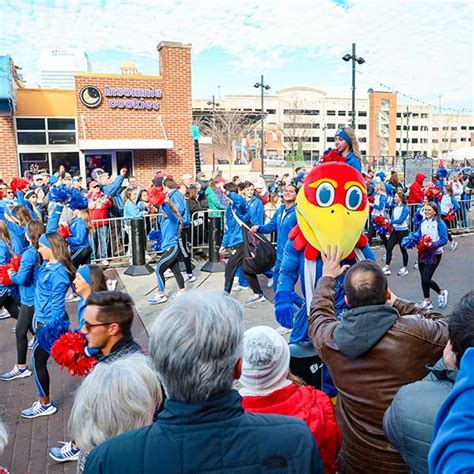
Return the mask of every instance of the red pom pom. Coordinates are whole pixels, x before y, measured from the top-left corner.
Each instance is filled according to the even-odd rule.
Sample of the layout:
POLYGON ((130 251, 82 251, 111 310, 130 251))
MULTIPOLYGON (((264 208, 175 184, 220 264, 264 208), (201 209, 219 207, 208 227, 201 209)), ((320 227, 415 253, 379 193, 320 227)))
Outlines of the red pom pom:
POLYGON ((59 227, 57 232, 62 236, 65 241, 66 239, 67 238, 72 236, 69 227, 67 224, 61 224, 59 227))
POLYGON ((76 375, 83 376, 88 374, 97 362, 97 360, 93 357, 87 356, 84 351, 87 344, 85 336, 81 333, 73 331, 68 331, 56 340, 51 349, 51 355, 63 370, 65 367, 71 375, 76 375))
POLYGON ((445 218, 448 222, 452 222, 454 221, 456 216, 455 215, 454 211, 451 209, 445 217, 445 218))
POLYGON ((425 188, 424 193, 427 198, 431 201, 435 200, 440 198, 442 193, 440 188, 432 183, 428 183, 428 184, 425 188))
POLYGON ((345 157, 340 154, 336 149, 330 149, 323 155, 322 160, 323 163, 330 162, 344 162, 346 161, 345 157))
POLYGON ((163 192, 163 191, 156 187, 154 187, 149 190, 148 195, 149 200, 150 204, 154 205, 155 206, 160 206, 165 202, 166 196, 163 192))
POLYGON ((424 254, 432 250, 431 244, 432 240, 430 236, 424 235, 423 235, 420 240, 420 241, 417 246, 418 251, 420 254, 424 254))
POLYGON ((12 191, 16 194, 17 191, 23 191, 28 185, 29 184, 27 180, 23 178, 16 177, 11 180, 10 187, 12 191))
POLYGON ((385 231, 389 234, 392 230, 392 225, 387 221, 386 217, 382 215, 378 215, 373 218, 373 222, 375 227, 378 232, 385 231))
POLYGON ((12 268, 10 264, 3 264, 5 265, 0 265, 0 284, 5 286, 12 285, 13 283, 10 278, 8 274, 8 270, 12 268))

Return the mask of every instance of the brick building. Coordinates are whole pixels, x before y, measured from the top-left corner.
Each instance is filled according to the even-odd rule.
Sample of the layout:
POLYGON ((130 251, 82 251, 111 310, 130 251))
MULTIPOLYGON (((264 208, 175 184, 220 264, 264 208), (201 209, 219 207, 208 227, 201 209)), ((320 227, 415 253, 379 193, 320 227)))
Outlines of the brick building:
POLYGON ((170 175, 180 176, 184 173, 194 173, 194 151, 190 128, 192 120, 191 73, 191 46, 187 44, 162 41, 158 46, 160 61, 160 76, 143 76, 135 70, 123 70, 122 74, 80 73, 75 74, 75 90, 15 88, 16 112, 0 115, 0 177, 7 180, 14 176, 23 175, 33 168, 54 173, 62 163, 71 174, 80 174, 87 177, 94 168, 101 167, 111 174, 117 174, 122 167, 127 167, 139 180, 142 185, 148 185, 156 170, 160 169, 170 175))

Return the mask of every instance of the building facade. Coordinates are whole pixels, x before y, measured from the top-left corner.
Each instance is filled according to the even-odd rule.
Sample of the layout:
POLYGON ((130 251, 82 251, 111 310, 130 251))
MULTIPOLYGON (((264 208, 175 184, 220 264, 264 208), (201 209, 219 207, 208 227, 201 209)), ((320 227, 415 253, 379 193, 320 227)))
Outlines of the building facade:
POLYGON ((74 74, 74 90, 17 88, 16 93, 16 113, 0 116, 0 151, 2 158, 0 165, 0 175, 4 180, 34 170, 42 170, 53 174, 62 163, 69 172, 87 177, 94 168, 102 168, 111 174, 117 174, 123 166, 128 168, 144 186, 148 185, 158 169, 170 175, 181 175, 185 173, 194 173, 194 151, 190 128, 192 121, 191 96, 191 46, 183 43, 163 42, 157 46, 160 57, 160 76, 147 76, 137 73, 108 74, 84 72, 74 74))
POLYGON ((74 74, 80 72, 91 72, 91 66, 87 54, 83 51, 78 49, 41 49, 39 63, 41 79, 41 88, 70 89, 74 89, 75 84, 74 79, 74 74))

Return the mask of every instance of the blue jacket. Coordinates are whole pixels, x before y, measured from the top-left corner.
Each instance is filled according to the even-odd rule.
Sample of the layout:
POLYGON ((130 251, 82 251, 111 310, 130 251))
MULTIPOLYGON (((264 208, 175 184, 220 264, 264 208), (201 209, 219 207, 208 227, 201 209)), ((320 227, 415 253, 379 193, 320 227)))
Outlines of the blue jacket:
POLYGON ((123 175, 118 175, 115 179, 113 183, 103 186, 101 190, 102 192, 111 198, 115 196, 117 192, 120 188, 125 178, 123 175))
POLYGON ((262 201, 259 197, 255 195, 248 201, 248 205, 250 214, 250 220, 253 225, 263 225, 265 220, 265 213, 264 206, 262 201))
POLYGON ((60 220, 64 207, 64 206, 60 204, 56 204, 52 212, 47 224, 46 231, 47 233, 52 232, 57 232, 59 225, 60 220))
POLYGON ((22 305, 34 306, 36 279, 39 267, 38 260, 38 253, 36 249, 30 245, 29 246, 22 255, 18 272, 11 274, 10 279, 11 277, 12 282, 19 286, 20 297, 20 301, 22 305))
POLYGON ((241 398, 237 391, 231 390, 207 401, 193 404, 167 399, 157 421, 149 426, 116 436, 102 443, 89 454, 85 468, 85 474, 109 474, 149 473, 160 474, 183 473, 248 474, 274 472, 301 474, 324 474, 324 468, 317 446, 306 424, 301 420, 293 417, 245 413, 241 404, 241 398))
POLYGON ((71 253, 87 248, 91 247, 89 236, 89 231, 84 220, 81 217, 77 216, 73 217, 69 225, 69 229, 72 235, 66 239, 66 241, 70 247, 71 253))
POLYGON ((127 200, 127 201, 124 206, 123 213, 123 217, 128 219, 130 218, 137 217, 141 217, 147 214, 146 213, 146 212, 140 209, 139 205, 137 203, 130 201, 132 200, 127 200))
POLYGON ((351 151, 345 158, 346 158, 345 163, 354 168, 360 172, 362 172, 362 169, 361 160, 358 159, 355 154, 351 151))
POLYGON ((433 440, 428 459, 430 474, 448 474, 474 472, 474 423, 473 419, 474 407, 474 348, 468 348, 463 357, 459 373, 452 391, 439 410, 434 427, 433 440))
POLYGON ((277 240, 276 259, 274 267, 274 271, 278 271, 280 267, 283 256, 286 243, 288 240, 288 233, 297 225, 296 210, 296 206, 294 205, 288 209, 286 209, 284 204, 277 209, 272 218, 267 224, 259 226, 258 234, 270 234, 276 231, 277 235, 277 240))
POLYGON ((245 223, 249 223, 250 219, 250 213, 246 199, 236 193, 230 192, 229 197, 232 201, 231 205, 227 207, 225 215, 225 229, 222 244, 223 248, 230 248, 243 243, 243 237, 241 225, 236 220, 232 211, 234 211, 238 218, 245 223))
MULTIPOLYGON (((9 263, 12 257, 11 253, 3 239, 0 239, 0 265, 4 265, 9 263)), ((9 286, 3 285, 0 284, 0 296, 4 295, 6 293, 10 293, 11 288, 9 286)))
POLYGON ((409 215, 410 213, 408 206, 405 204, 403 205, 395 205, 393 213, 393 218, 389 221, 393 226, 395 230, 401 231, 402 230, 408 230, 409 215))
POLYGON ((66 312, 65 307, 65 299, 66 293, 70 285, 70 281, 69 276, 63 264, 59 262, 51 263, 44 261, 40 267, 38 272, 34 303, 35 309, 35 321, 43 323, 65 317, 66 312))
POLYGON ((78 330, 79 330, 83 327, 84 323, 84 316, 87 305, 86 304, 86 299, 80 297, 80 299, 77 306, 77 312, 78 330))
MULTIPOLYGON (((442 253, 442 247, 448 243, 448 230, 446 225, 441 219, 437 219, 437 228, 439 240, 432 240, 432 246, 436 253, 442 253)), ((428 220, 424 218, 418 230, 412 233, 417 241, 420 241, 422 234, 423 223, 428 220)))
POLYGON ((175 206, 180 214, 182 226, 185 228, 190 225, 190 213, 189 208, 183 195, 179 190, 175 189, 169 193, 169 199, 175 206))
POLYGON ((25 251, 29 244, 25 236, 25 231, 23 227, 19 224, 6 220, 6 224, 11 238, 11 242, 12 248, 14 255, 21 255, 25 251))
POLYGON ((166 202, 160 207, 167 215, 161 215, 160 226, 162 237, 161 247, 162 251, 166 251, 169 248, 178 244, 179 231, 179 227, 180 223, 178 218, 166 202))
POLYGON ((372 216, 383 215, 386 206, 387 200, 387 196, 384 194, 380 193, 380 194, 376 193, 375 196, 375 200, 373 205, 373 209, 372 216))

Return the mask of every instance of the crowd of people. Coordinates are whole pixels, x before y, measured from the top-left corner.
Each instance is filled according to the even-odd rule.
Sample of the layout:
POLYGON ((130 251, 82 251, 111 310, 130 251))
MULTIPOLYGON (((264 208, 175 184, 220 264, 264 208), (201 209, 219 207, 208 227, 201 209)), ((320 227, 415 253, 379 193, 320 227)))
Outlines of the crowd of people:
MULTIPOLYGON (((179 179, 157 172, 151 186, 143 190, 125 168, 113 181, 102 169, 93 170, 88 184, 60 169, 54 176, 35 175, 30 183, 17 179, 3 188, 0 209, 0 318, 14 318, 17 355, 15 367, 0 376, 0 383, 33 376, 38 399, 19 413, 25 420, 55 414, 59 407, 53 401, 48 365, 54 344, 70 327, 85 338, 84 354, 96 363, 77 390, 69 422, 70 441, 49 449, 49 456, 57 462, 78 461, 78 473, 152 472, 257 472, 332 473, 467 472, 474 469, 472 407, 474 384, 474 291, 463 296, 448 317, 432 308, 431 289, 438 295, 438 310, 448 305, 448 291, 433 280, 448 241, 452 252, 458 247, 449 231, 453 220, 466 220, 474 183, 458 170, 439 167, 429 184, 422 173, 407 187, 396 173, 365 171, 353 130, 347 128, 337 131, 334 150, 329 150, 312 171, 300 168, 269 183, 260 178, 252 182, 235 177, 227 183, 219 173, 211 177, 184 175, 179 179), (110 251, 109 219, 122 216, 124 239, 131 241, 130 218, 148 215, 156 219, 160 232, 160 256, 156 265, 157 293, 148 300, 153 306, 169 301, 166 280, 170 273, 179 287, 171 302, 159 313, 151 331, 148 350, 133 340, 134 301, 127 293, 115 290, 116 281, 107 280, 104 271, 110 251), (205 209, 217 230, 219 253, 225 264, 222 292, 186 289, 195 279, 188 245, 194 212, 205 209), (396 296, 388 284, 394 247, 398 245, 404 262, 397 276, 409 274, 409 249, 416 247, 423 300, 416 304, 396 296), (316 387, 290 370, 291 351, 283 335, 291 331, 290 343, 310 342, 317 352, 324 371, 324 383, 316 387), (229 295, 234 291, 252 290, 246 306, 265 302, 262 283, 273 289, 277 330, 261 325, 244 331, 244 307, 229 295), (275 256, 268 268, 256 273, 247 263, 246 242, 271 234, 275 236, 275 256), (337 212, 342 205, 354 227, 342 229, 336 221, 321 233, 326 217, 337 212), (377 266, 370 244, 377 235, 386 251, 383 268, 377 266), (65 304, 78 300, 75 318, 65 304), (29 347, 32 351, 31 364, 27 364, 29 347)), ((7 432, 0 423, 0 452, 7 441, 7 432)))

